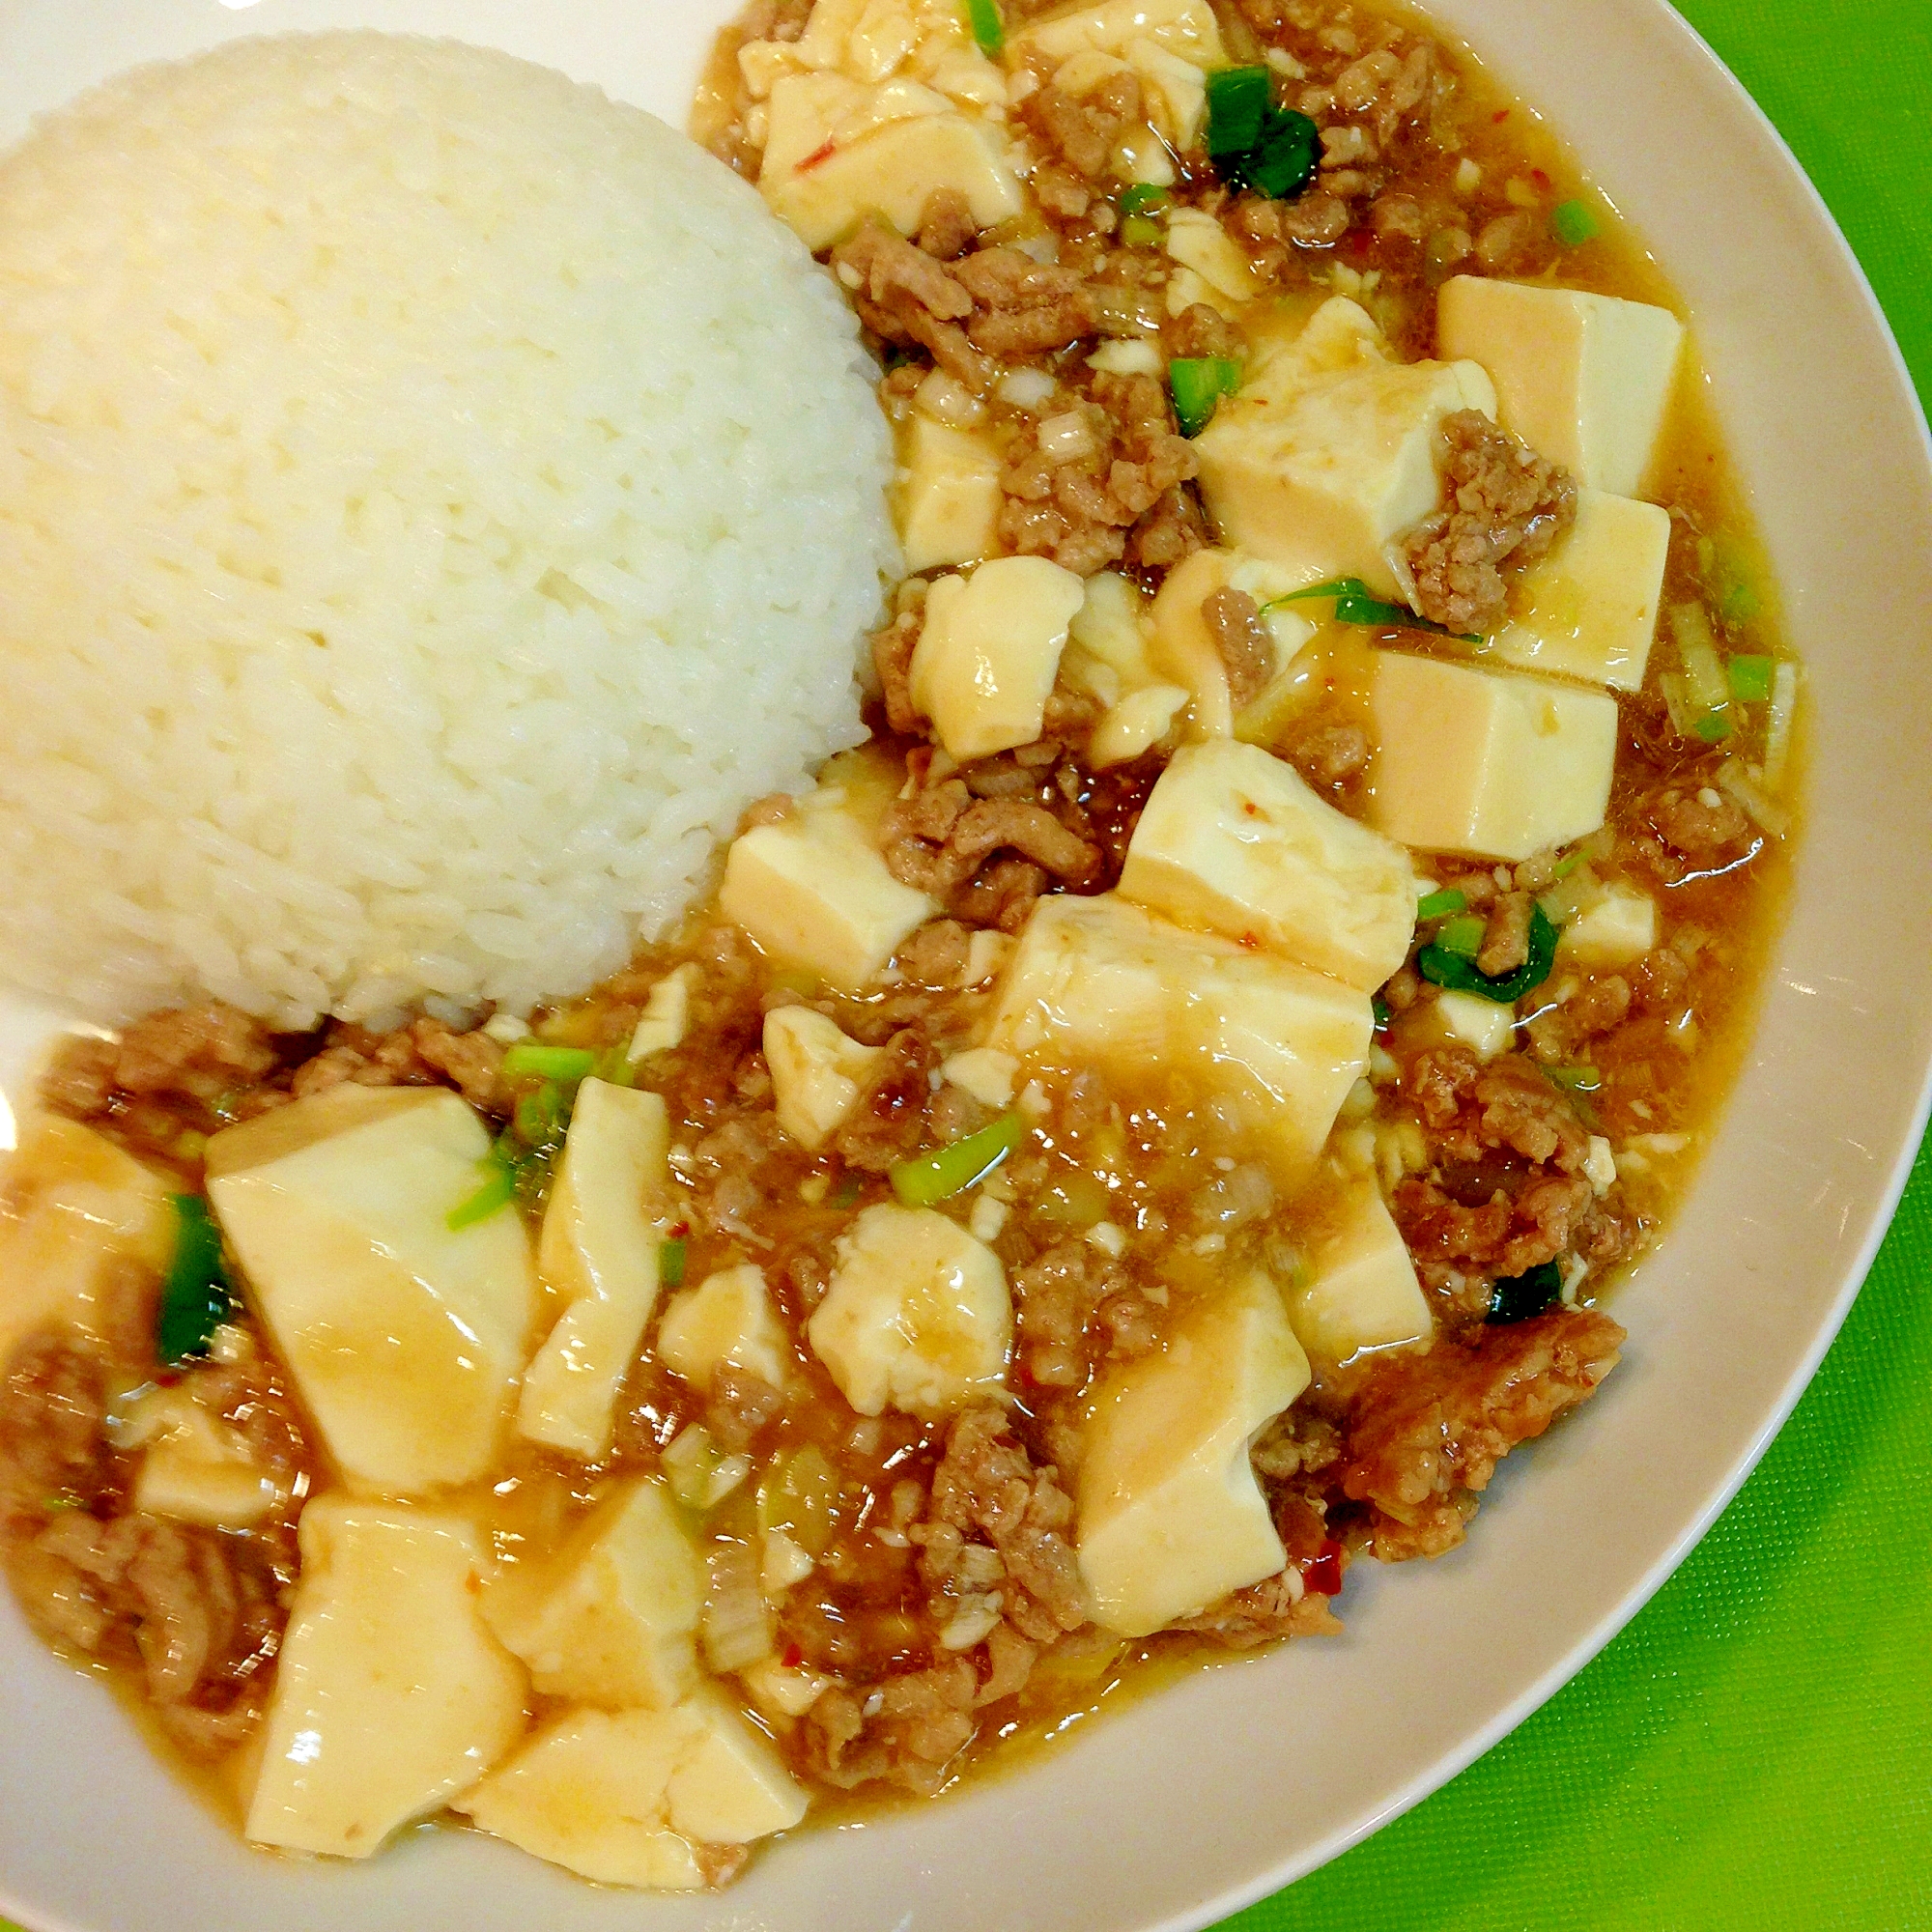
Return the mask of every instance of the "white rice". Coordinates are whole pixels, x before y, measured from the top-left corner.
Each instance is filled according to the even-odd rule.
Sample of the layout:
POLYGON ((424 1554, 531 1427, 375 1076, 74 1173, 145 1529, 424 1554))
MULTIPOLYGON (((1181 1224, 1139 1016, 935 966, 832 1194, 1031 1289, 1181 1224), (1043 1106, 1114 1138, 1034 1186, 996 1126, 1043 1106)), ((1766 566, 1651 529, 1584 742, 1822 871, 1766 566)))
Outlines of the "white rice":
POLYGON ((667 126, 541 68, 455 43, 353 33, 241 42, 191 63, 139 70, 42 124, 0 173, 0 973, 108 1021, 208 992, 286 1025, 384 1015, 420 997, 519 1009, 590 984, 685 907, 747 801, 801 782, 828 753, 861 739, 854 656, 892 563, 888 440, 845 304, 749 186, 667 126))

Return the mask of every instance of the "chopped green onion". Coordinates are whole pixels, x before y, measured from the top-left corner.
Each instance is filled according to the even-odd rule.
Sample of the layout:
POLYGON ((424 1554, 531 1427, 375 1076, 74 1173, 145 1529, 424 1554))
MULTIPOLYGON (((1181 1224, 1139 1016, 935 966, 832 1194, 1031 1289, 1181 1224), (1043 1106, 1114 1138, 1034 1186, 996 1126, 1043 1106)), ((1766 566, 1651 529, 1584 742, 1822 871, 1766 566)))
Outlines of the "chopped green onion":
POLYGON ((1130 247, 1148 247, 1157 245, 1162 239, 1162 231, 1159 223, 1151 217, 1144 215, 1130 215, 1122 222, 1119 233, 1122 245, 1130 247))
POLYGON ((1023 1143, 1028 1130, 1024 1119, 1017 1112, 1009 1112, 984 1128, 928 1155, 896 1162, 888 1174, 895 1195, 905 1207, 928 1207, 952 1197, 976 1183, 1023 1143))
POLYGON ((1474 642, 1482 640, 1475 634, 1457 634, 1403 606, 1378 599, 1362 581, 1353 577, 1333 580, 1271 600, 1266 610, 1278 604, 1321 599, 1334 599, 1336 622, 1381 628, 1400 628, 1457 638, 1462 641, 1474 642))
POLYGON ((981 52, 990 59, 999 57, 1005 46, 1005 26, 997 0, 966 0, 966 14, 974 38, 981 52))
POLYGON ((1386 1001, 1378 993, 1372 999, 1373 1032, 1378 1035, 1387 1034, 1391 1024, 1391 1011, 1386 1001))
POLYGON ((1264 65, 1226 68, 1208 73, 1206 84, 1208 155, 1217 162, 1246 154, 1259 144, 1272 100, 1272 82, 1269 70, 1264 65))
POLYGON ((1560 1298, 1562 1288, 1562 1271, 1554 1261, 1542 1264, 1518 1276, 1497 1279, 1492 1285, 1491 1304, 1485 1321, 1492 1325, 1502 1325, 1520 1321, 1544 1313, 1560 1298))
POLYGON ((1720 709, 1705 713, 1694 722, 1693 728, 1696 737, 1707 743, 1718 743, 1730 735, 1732 727, 1729 720, 1720 709))
POLYGON ((859 1176, 848 1174, 840 1182, 830 1198, 830 1206, 838 1209, 848 1208, 856 1205, 861 1197, 862 1185, 859 1176))
POLYGON ((621 1046, 613 1046, 598 1056, 594 1071, 595 1077, 614 1086, 631 1089, 636 1083, 636 1068, 621 1046))
POLYGON ((1126 188, 1120 200, 1120 213, 1124 217, 1149 214, 1164 207, 1168 198, 1168 189, 1155 184, 1143 182, 1135 184, 1126 188))
POLYGON ((1766 742, 1762 772, 1763 782, 1774 794, 1781 789, 1790 753, 1792 731, 1798 696, 1799 674, 1796 663, 1786 659, 1776 665, 1766 729, 1766 742))
POLYGON ((1319 128, 1311 119, 1293 110, 1270 110, 1261 139, 1237 174, 1256 192, 1273 200, 1291 198, 1308 186, 1316 175, 1320 145, 1319 128))
POLYGON ((1545 1067, 1545 1072, 1550 1081, 1565 1092, 1589 1093, 1600 1091, 1602 1083, 1599 1069, 1592 1065, 1545 1067))
POLYGON ((1729 582, 1722 591, 1719 604, 1720 612, 1728 622, 1747 623, 1758 615, 1761 608, 1760 600, 1754 586, 1745 580, 1739 579, 1729 582))
POLYGON ((1580 849, 1568 855, 1556 865, 1552 876, 1553 882, 1559 882, 1568 878, 1585 863, 1586 854, 1580 849))
POLYGON ((510 1046, 504 1054, 502 1072, 506 1078, 515 1079, 532 1076, 564 1083, 576 1082, 593 1073, 597 1063, 598 1055, 589 1049, 549 1045, 529 1040, 521 1040, 510 1046))
POLYGON ((1442 951, 1462 958, 1473 958, 1480 952, 1487 927, 1487 921, 1480 914, 1447 919, 1439 928, 1434 944, 1442 951))
POLYGON ((491 1217, 513 1201, 517 1193, 518 1174, 516 1169, 500 1162, 494 1154, 485 1160, 486 1178, 477 1189, 446 1214, 445 1223, 450 1232, 458 1232, 491 1217))
POLYGON ((162 1284, 156 1328, 156 1348, 163 1362, 175 1367, 187 1358, 207 1356, 214 1329, 230 1316, 233 1297, 222 1255, 220 1234, 203 1196, 183 1193, 170 1196, 176 1226, 174 1253, 162 1284))
POLYGON ((1599 224, 1591 209, 1583 201, 1573 199, 1560 204, 1551 212, 1550 228, 1555 238, 1565 248, 1581 246, 1596 238, 1599 232, 1599 224))
POLYGON ((1728 687, 1708 614, 1700 603, 1687 602, 1672 606, 1669 612, 1670 624, 1679 652, 1689 696, 1701 712, 1720 709, 1728 697, 1728 687))
POLYGON ((1767 701, 1771 695, 1775 664, 1770 656, 1742 654, 1731 656, 1726 663, 1725 669, 1732 696, 1740 702, 1767 701))
POLYGON ((1492 977, 1481 973, 1471 958, 1444 947, 1440 942, 1421 950, 1416 964, 1423 978, 1446 990, 1472 993, 1509 1006, 1547 980, 1554 964, 1558 930, 1540 904, 1532 906, 1529 923, 1527 959, 1511 974, 1492 977))
POLYGON ((1174 358, 1169 365, 1169 383, 1179 427, 1184 437, 1194 437, 1207 427, 1222 395, 1236 393, 1241 384, 1241 365, 1231 357, 1174 358))
POLYGON ((1452 888, 1435 891, 1421 897, 1418 903, 1416 916, 1419 921, 1438 918, 1464 911, 1468 902, 1465 895, 1459 889, 1452 888))
POLYGON ((673 1237, 661 1243, 658 1253, 658 1275, 662 1286, 674 1289, 682 1285, 685 1275, 688 1248, 687 1240, 673 1237))
POLYGON ((562 1091, 554 1082, 546 1080, 541 1087, 521 1096, 517 1102, 513 1119, 516 1134, 527 1147, 541 1147, 558 1140, 565 1114, 562 1091))

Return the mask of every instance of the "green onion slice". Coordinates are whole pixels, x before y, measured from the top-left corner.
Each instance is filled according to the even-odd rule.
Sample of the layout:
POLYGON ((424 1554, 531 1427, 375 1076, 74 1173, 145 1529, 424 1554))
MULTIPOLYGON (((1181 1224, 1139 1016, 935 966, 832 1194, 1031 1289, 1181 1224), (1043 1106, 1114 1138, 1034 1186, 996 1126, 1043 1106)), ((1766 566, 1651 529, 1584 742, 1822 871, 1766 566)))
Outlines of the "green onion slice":
POLYGON ((171 1366, 208 1354, 214 1329, 228 1318, 234 1301, 222 1255, 220 1234, 203 1196, 182 1193, 169 1197, 177 1227, 174 1253, 163 1281, 156 1324, 156 1347, 161 1360, 171 1366))
POLYGON ((1005 41, 1004 21, 997 0, 966 0, 966 14, 974 38, 981 52, 990 59, 999 57, 1004 48, 1005 41))
POLYGON ((1553 967, 1559 931, 1538 903, 1531 910, 1528 934, 1528 955, 1523 964, 1508 975, 1491 977, 1480 972, 1470 957, 1444 947, 1440 942, 1422 949, 1415 963, 1424 978, 1446 990, 1471 993, 1509 1006, 1547 980, 1553 967))
POLYGON ((1176 358, 1169 363, 1169 383, 1177 418, 1181 434, 1190 438, 1199 435, 1212 417, 1221 395, 1236 393, 1241 384, 1240 362, 1229 357, 1176 358))
POLYGON ((1573 199, 1560 204, 1551 212, 1550 228, 1557 241, 1566 247, 1578 247, 1596 238, 1599 232, 1599 224, 1593 212, 1583 201, 1573 199))
POLYGON ((1457 634, 1401 605, 1377 599, 1362 580, 1343 577, 1271 600, 1268 606, 1320 599, 1332 599, 1335 604, 1335 617, 1338 622, 1379 628, 1399 628, 1456 638, 1464 642, 1480 642, 1480 637, 1473 634, 1457 634))
POLYGON ((1771 656, 1741 654, 1731 656, 1726 663, 1726 676, 1733 698, 1742 702, 1767 701, 1771 696, 1774 673, 1774 663, 1771 656))
POLYGON ((1298 195, 1315 178, 1319 156, 1319 131, 1314 122, 1300 113, 1274 105, 1271 74, 1265 65, 1228 68, 1209 73, 1207 80, 1208 156, 1227 178, 1271 199, 1298 195))
POLYGON ((1270 109, 1261 138, 1239 168, 1239 178, 1253 190, 1270 199, 1293 198, 1308 186, 1316 176, 1320 148, 1319 130, 1314 121, 1294 110, 1270 109))
POLYGON ((831 1196, 829 1205, 835 1208, 848 1208, 856 1205, 861 1197, 862 1185, 858 1176, 847 1174, 831 1196))
POLYGON ((517 1194, 518 1170, 498 1159, 494 1152, 482 1163, 487 1175, 478 1188, 446 1214, 445 1223, 450 1232, 458 1232, 490 1218, 512 1202, 517 1194))
POLYGON ((1713 710, 1705 713, 1694 721, 1693 727, 1696 736, 1706 743, 1718 743, 1730 735, 1732 729, 1731 723, 1722 710, 1713 710))
POLYGON ((1386 1002, 1380 995, 1372 996, 1373 1032, 1378 1036, 1386 1034, 1390 1027, 1392 1018, 1391 1011, 1386 1002))
POLYGON ((1165 206, 1169 191, 1163 186, 1151 183, 1136 183, 1125 189, 1120 200, 1120 213, 1124 217, 1151 214, 1165 206))
POLYGON ((1573 1093, 1593 1093, 1601 1090, 1602 1081, 1599 1069, 1595 1065, 1581 1065, 1573 1066, 1551 1066, 1544 1069, 1548 1078, 1561 1090, 1573 1093))
POLYGON ((1269 70, 1264 65, 1226 68, 1208 73, 1206 84, 1208 153, 1215 162, 1247 154, 1260 142, 1272 101, 1272 82, 1269 70))
POLYGON ((685 1275, 688 1248, 687 1240, 673 1237, 661 1243, 658 1252, 658 1276, 663 1287, 674 1289, 682 1285, 685 1275))
POLYGON ((1422 896, 1418 903, 1416 916, 1418 921, 1435 919, 1464 911, 1468 903, 1465 895, 1460 889, 1450 888, 1435 891, 1422 896))
POLYGON ((519 1040, 506 1050, 502 1065, 504 1077, 514 1079, 532 1076, 564 1083, 576 1082, 592 1074, 599 1057, 590 1049, 550 1045, 530 1040, 519 1040))
POLYGON ((1483 916, 1474 914, 1447 919, 1438 930, 1435 943, 1435 949, 1463 959, 1473 959, 1481 950, 1488 923, 1483 916))
POLYGON ((1119 232, 1121 243, 1128 247, 1149 247, 1156 245, 1161 241, 1162 231, 1158 222, 1148 215, 1131 215, 1122 220, 1119 232))
POLYGON ((1562 1271, 1554 1261, 1538 1265, 1518 1276, 1497 1279, 1492 1286, 1491 1303, 1485 1321, 1492 1325, 1502 1325, 1520 1321, 1544 1313, 1561 1296, 1562 1271))
POLYGON ((927 1207, 948 1199, 974 1185, 1024 1142, 1027 1131, 1025 1121, 1017 1112, 1008 1112, 986 1127, 928 1155, 897 1162, 889 1170, 889 1179, 898 1200, 906 1207, 927 1207))

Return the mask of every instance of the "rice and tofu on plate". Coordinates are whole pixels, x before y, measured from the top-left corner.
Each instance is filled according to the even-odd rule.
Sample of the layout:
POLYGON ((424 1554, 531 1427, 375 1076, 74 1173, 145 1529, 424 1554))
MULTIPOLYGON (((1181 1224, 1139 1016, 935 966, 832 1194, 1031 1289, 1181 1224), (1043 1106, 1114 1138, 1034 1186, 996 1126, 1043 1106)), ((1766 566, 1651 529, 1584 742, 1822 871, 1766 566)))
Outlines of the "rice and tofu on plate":
POLYGON ((4 545, 6 972, 100 1021, 58 1045, 9 1166, 0 1234, 0 1529, 14 1595, 48 1641, 98 1667, 261 1846, 363 1858, 411 1821, 452 1814, 596 1881, 673 1889, 725 1882, 760 1838, 895 1794, 931 1794, 1181 1661, 1332 1631, 1350 1565, 1454 1548, 1500 1458, 1595 1391, 1626 1339, 1598 1298, 1658 1235, 1736 1058, 1785 875, 1797 676, 1665 289, 1531 119, 1417 19, 1332 0, 999 6, 992 0, 764 0, 721 40, 693 125, 765 198, 647 117, 501 55, 370 34, 265 40, 128 77, 46 122, 0 168, 0 545, 4 545))

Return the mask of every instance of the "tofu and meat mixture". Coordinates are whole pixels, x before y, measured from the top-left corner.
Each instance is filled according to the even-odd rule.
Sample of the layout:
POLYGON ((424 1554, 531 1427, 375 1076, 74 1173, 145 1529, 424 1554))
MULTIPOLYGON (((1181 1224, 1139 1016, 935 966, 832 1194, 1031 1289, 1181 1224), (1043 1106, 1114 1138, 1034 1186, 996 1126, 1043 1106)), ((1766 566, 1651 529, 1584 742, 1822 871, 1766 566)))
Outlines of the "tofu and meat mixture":
POLYGON ((763 1836, 887 1796, 935 1793, 1153 1666, 1338 1631, 1353 1564, 1435 1556, 1461 1544, 1499 1461, 1596 1392, 1627 1340, 1602 1301, 1663 1225, 1736 1059, 1785 876, 1798 683, 1665 288, 1535 122, 1418 20, 1341 1, 761 0, 720 43, 696 128, 826 263, 863 323, 900 453, 895 510, 908 571, 872 643, 872 739, 746 815, 709 904, 586 998, 523 1017, 476 1012, 286 1037, 219 1005, 167 1011, 60 1050, 4 1182, 0 1534, 15 1596, 51 1643, 102 1668, 262 1845, 361 1858, 410 1821, 451 1813, 596 1881, 673 1889, 725 1882, 763 1836))

